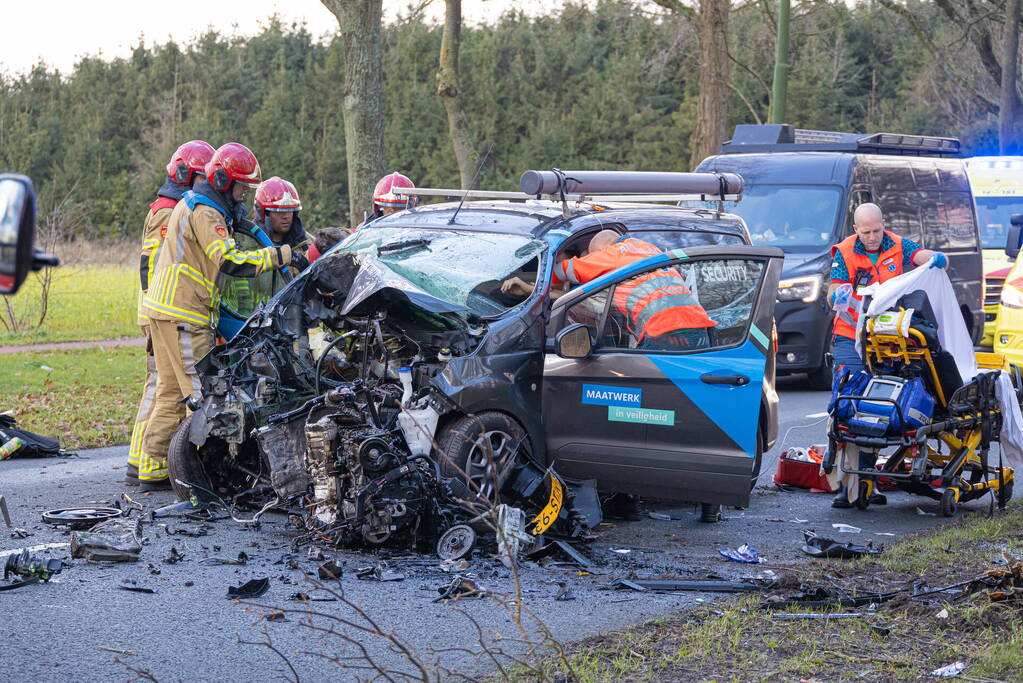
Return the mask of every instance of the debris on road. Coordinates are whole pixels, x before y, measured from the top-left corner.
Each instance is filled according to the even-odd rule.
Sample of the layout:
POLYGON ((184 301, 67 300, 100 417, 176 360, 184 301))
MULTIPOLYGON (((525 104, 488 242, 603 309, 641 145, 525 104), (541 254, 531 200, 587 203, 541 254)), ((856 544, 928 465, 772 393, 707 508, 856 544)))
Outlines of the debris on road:
POLYGON ((717 552, 728 561, 740 563, 757 564, 764 562, 765 560, 759 556, 759 552, 747 543, 740 546, 736 549, 721 547, 717 548, 717 552))
MULTIPOLYGON (((559 553, 566 559, 568 564, 576 565, 585 568, 590 568, 594 566, 593 561, 579 551, 567 541, 559 540, 553 540, 536 549, 526 553, 525 558, 529 560, 535 561, 552 556, 559 553)), ((561 562, 556 562, 555 565, 562 564, 561 562)))
POLYGON ((804 544, 802 548, 803 552, 811 556, 821 558, 832 558, 849 559, 866 555, 880 554, 884 547, 875 547, 869 540, 866 545, 850 543, 840 543, 832 539, 818 536, 813 530, 804 530, 804 544))
POLYGON ((356 577, 361 580, 385 582, 394 581, 401 581, 406 578, 404 573, 385 564, 380 564, 375 566, 360 568, 356 569, 356 577))
POLYGON ((198 564, 206 566, 231 565, 235 565, 239 566, 247 564, 249 559, 248 555, 244 551, 240 551, 236 559, 214 556, 204 558, 198 561, 198 564))
POLYGON ((772 614, 770 618, 778 620, 812 620, 819 619, 823 620, 840 619, 861 618, 866 615, 859 613, 804 613, 800 614, 784 613, 782 614, 772 614))
POLYGON ((832 526, 835 529, 840 533, 861 533, 863 529, 851 525, 840 523, 833 523, 832 526))
POLYGON ((322 597, 312 597, 303 592, 297 592, 289 595, 289 600, 303 602, 316 602, 337 601, 337 598, 332 596, 322 597))
POLYGON ((72 529, 88 529, 99 523, 120 517, 124 514, 121 509, 110 507, 83 507, 79 508, 61 508, 47 511, 43 513, 41 520, 49 524, 65 525, 72 529))
POLYGON ((185 554, 178 551, 176 547, 172 546, 167 557, 163 561, 164 563, 173 565, 181 561, 185 556, 185 554))
POLYGON ((555 601, 571 601, 576 599, 576 597, 567 583, 559 582, 558 584, 559 590, 555 597, 555 601))
POLYGON ((483 597, 486 593, 473 581, 463 576, 455 576, 450 583, 445 586, 438 588, 439 597, 434 600, 435 603, 466 598, 478 598, 483 597))
POLYGON ((452 561, 461 559, 471 552, 476 542, 476 533, 469 525, 459 524, 451 527, 439 538, 437 545, 437 554, 440 559, 446 561, 452 561))
POLYGON ((140 585, 134 580, 125 580, 116 587, 122 590, 146 594, 155 594, 157 590, 144 586, 140 585))
POLYGON ((342 576, 342 568, 334 561, 328 561, 318 565, 318 575, 321 580, 340 580, 342 576))
POLYGON ((649 591, 660 592, 680 591, 687 592, 723 592, 727 593, 746 592, 754 592, 760 590, 764 587, 751 582, 737 582, 718 580, 688 581, 684 580, 646 580, 618 578, 612 581, 608 587, 617 589, 626 588, 641 592, 649 591))
POLYGON ((847 592, 832 588, 820 587, 802 586, 800 592, 788 597, 774 596, 769 597, 758 606, 762 609, 775 610, 798 606, 803 608, 830 607, 838 606, 845 607, 860 607, 880 604, 891 600, 901 593, 906 589, 882 593, 873 591, 859 592, 847 592))
POLYGON ((233 599, 251 599, 259 597, 265 593, 269 589, 270 583, 269 578, 260 578, 258 579, 253 579, 239 586, 229 586, 227 593, 227 597, 233 599))
POLYGON ((72 533, 71 546, 71 557, 93 561, 118 562, 138 562, 142 549, 141 520, 137 519, 131 520, 122 518, 109 520, 96 525, 90 531, 72 533))
POLYGON ((61 572, 64 567, 63 562, 58 559, 42 558, 31 554, 27 547, 19 552, 10 554, 5 562, 3 576, 4 580, 11 580, 8 584, 0 585, 0 591, 11 590, 35 583, 49 581, 53 575, 61 572))

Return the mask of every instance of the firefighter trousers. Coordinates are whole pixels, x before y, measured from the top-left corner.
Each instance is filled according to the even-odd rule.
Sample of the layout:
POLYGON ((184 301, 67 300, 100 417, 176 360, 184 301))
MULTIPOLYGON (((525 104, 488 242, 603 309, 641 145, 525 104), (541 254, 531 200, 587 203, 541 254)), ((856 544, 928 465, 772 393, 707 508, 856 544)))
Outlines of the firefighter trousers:
POLYGON ((200 399, 201 386, 194 367, 195 362, 200 359, 211 349, 213 342, 212 329, 175 321, 151 319, 150 323, 157 378, 154 399, 142 443, 142 459, 139 469, 140 481, 167 479, 167 456, 170 442, 176 430, 185 417, 187 409, 183 401, 188 395, 200 399))
POLYGON ((138 471, 143 457, 142 445, 146 424, 152 409, 155 395, 157 376, 155 361, 152 348, 152 341, 150 325, 148 321, 140 326, 146 341, 146 373, 143 388, 143 394, 135 417, 128 455, 128 465, 138 471))

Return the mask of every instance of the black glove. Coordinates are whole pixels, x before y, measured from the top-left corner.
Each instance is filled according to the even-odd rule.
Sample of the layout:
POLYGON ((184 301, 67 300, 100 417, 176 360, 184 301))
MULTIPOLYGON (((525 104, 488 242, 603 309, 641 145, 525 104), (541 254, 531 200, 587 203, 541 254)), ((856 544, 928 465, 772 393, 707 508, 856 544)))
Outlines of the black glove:
POLYGON ((297 250, 292 250, 291 255, 291 261, 290 265, 296 268, 300 272, 304 270, 309 266, 309 262, 305 255, 301 252, 297 250))

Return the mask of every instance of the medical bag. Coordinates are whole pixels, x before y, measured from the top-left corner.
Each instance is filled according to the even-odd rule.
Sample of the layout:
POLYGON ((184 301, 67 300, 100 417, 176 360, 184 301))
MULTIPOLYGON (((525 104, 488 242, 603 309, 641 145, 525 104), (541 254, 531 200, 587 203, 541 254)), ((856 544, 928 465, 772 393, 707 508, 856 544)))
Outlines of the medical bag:
POLYGON ((854 373, 837 374, 833 380, 832 395, 828 405, 828 412, 841 420, 848 420, 855 412, 853 401, 849 400, 838 401, 839 396, 857 396, 862 395, 872 375, 863 369, 854 373))
POLYGON ((877 437, 886 436, 899 436, 906 430, 918 428, 930 423, 934 408, 934 398, 928 393, 921 378, 906 379, 894 376, 883 375, 871 377, 862 394, 863 398, 855 401, 855 413, 846 421, 850 430, 858 434, 877 437))

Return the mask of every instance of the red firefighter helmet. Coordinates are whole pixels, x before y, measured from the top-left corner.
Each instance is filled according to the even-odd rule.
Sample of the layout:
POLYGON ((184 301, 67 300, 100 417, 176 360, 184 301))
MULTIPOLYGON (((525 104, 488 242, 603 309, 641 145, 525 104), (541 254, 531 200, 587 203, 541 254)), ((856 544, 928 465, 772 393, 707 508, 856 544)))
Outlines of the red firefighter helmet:
POLYGON ((373 200, 375 208, 381 209, 388 208, 405 208, 408 202, 408 197, 398 195, 393 192, 394 188, 415 188, 414 183, 407 177, 397 172, 395 172, 381 178, 375 186, 373 200))
POLYGON ((210 144, 202 140, 192 140, 179 146, 172 156, 166 168, 167 174, 174 182, 180 185, 191 185, 195 173, 205 173, 205 168, 214 154, 215 150, 210 144))
POLYGON ((273 176, 260 184, 255 194, 254 201, 258 218, 262 220, 266 212, 295 212, 300 211, 302 207, 299 195, 295 187, 292 183, 277 176, 273 176))
POLYGON ((240 143, 230 142, 217 149, 206 167, 206 175, 215 190, 219 192, 227 192, 235 182, 251 187, 257 187, 261 180, 261 170, 256 156, 246 147, 240 143))

